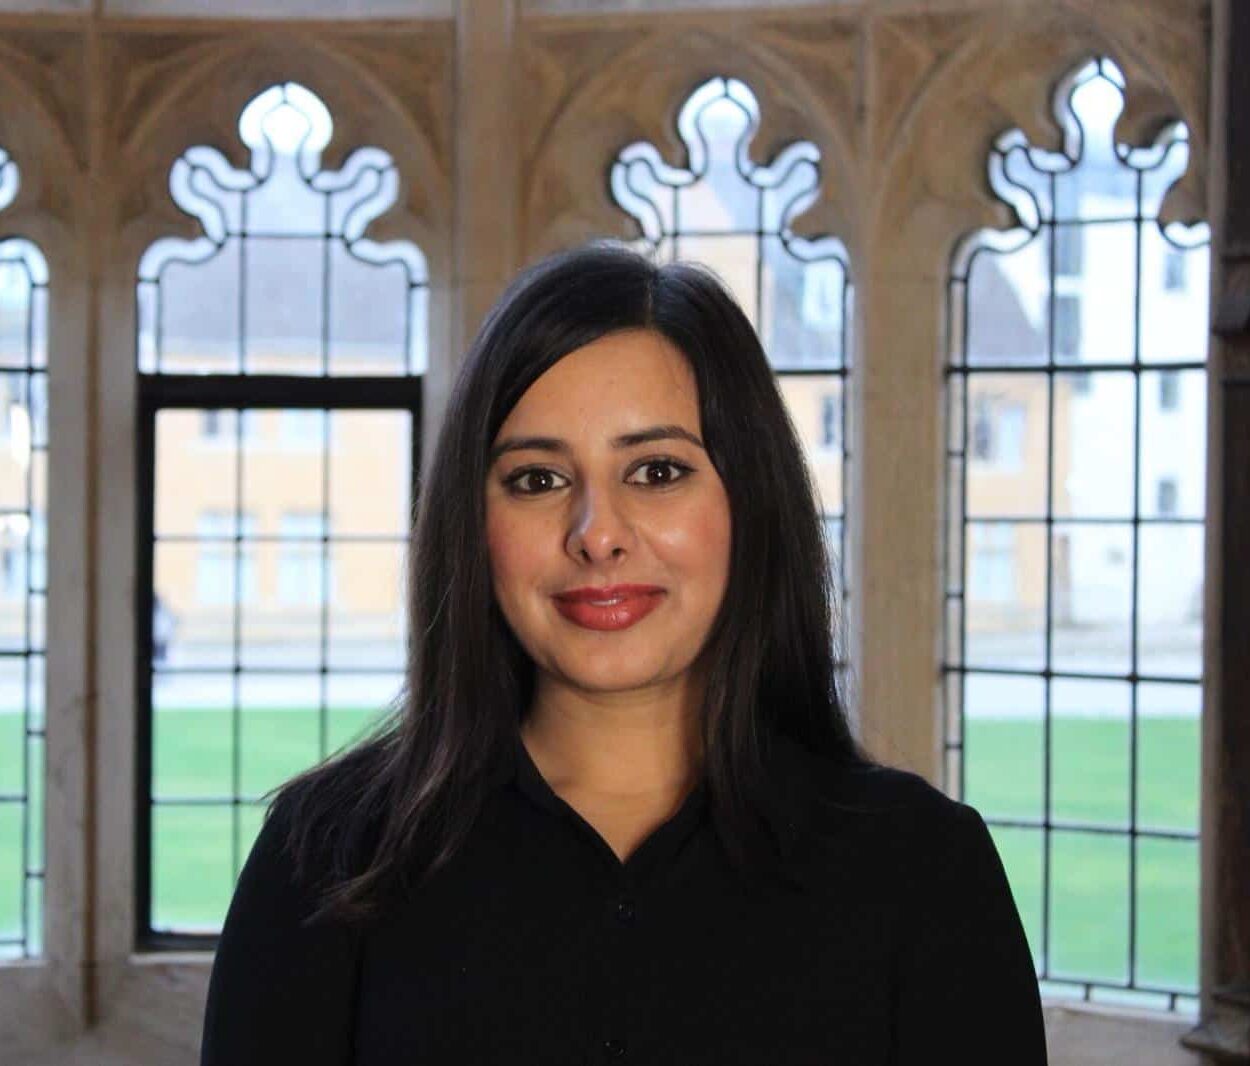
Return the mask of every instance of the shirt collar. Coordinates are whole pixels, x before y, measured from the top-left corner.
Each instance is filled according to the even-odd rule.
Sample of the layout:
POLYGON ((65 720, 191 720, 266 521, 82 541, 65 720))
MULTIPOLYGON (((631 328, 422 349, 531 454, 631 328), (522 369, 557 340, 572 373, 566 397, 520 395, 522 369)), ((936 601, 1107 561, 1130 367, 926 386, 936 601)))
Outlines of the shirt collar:
MULTIPOLYGON (((811 805, 806 801, 806 789, 813 774, 810 753, 801 745, 784 734, 774 734, 764 757, 770 800, 762 814, 775 840, 782 860, 788 858, 804 834, 811 805)), ((544 784, 517 730, 509 743, 504 745, 487 778, 489 788, 493 791, 514 782, 530 797, 545 806, 552 807, 550 791, 544 784)))

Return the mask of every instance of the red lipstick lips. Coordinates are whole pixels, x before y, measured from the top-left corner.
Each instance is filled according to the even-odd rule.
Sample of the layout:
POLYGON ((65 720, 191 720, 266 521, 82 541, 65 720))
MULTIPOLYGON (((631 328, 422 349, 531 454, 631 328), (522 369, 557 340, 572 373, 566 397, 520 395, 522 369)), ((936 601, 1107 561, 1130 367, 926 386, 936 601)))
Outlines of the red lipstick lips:
POLYGON ((580 587, 556 594, 553 598, 557 609, 563 617, 584 628, 603 631, 627 629, 651 612, 660 602, 665 590, 656 586, 632 584, 618 584, 604 587, 580 587))

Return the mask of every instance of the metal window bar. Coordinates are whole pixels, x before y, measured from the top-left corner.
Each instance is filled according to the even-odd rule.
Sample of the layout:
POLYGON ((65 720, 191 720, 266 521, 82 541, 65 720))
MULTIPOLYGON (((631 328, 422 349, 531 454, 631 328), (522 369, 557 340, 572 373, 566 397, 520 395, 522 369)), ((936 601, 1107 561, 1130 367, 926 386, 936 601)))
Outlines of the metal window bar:
MULTIPOLYGON (((138 514, 137 697, 139 707, 136 758, 136 913, 141 917, 136 946, 143 950, 211 950, 218 937, 212 933, 169 931, 152 927, 153 819, 158 808, 231 808, 231 850, 235 871, 243 858, 241 809, 261 803, 261 797, 244 794, 241 762, 244 752, 241 677, 303 677, 315 672, 319 677, 318 742, 321 758, 329 754, 329 676, 377 677, 379 668, 330 665, 327 643, 329 630, 328 557, 331 544, 394 543, 397 538, 380 535, 332 534, 327 521, 321 542, 320 649, 316 668, 242 665, 240 635, 242 631, 241 560, 245 545, 293 542, 290 536, 244 533, 241 493, 237 494, 232 533, 214 538, 158 534, 155 528, 156 498, 156 431, 159 412, 174 409, 286 410, 300 408, 317 410, 327 426, 333 411, 400 411, 410 415, 411 500, 415 501, 420 458, 421 396, 419 381, 400 391, 391 379, 139 376, 138 468, 139 472, 138 514), (153 631, 154 556, 158 543, 202 543, 213 539, 233 546, 232 660, 229 665, 162 666, 158 672, 166 677, 219 675, 231 682, 230 728, 232 733, 229 795, 161 796, 154 793, 154 776, 153 631)), ((324 438, 322 489, 323 518, 329 501, 329 433, 324 438)), ((243 486, 244 451, 240 435, 236 459, 236 486, 243 486)), ((242 418, 236 418, 235 433, 241 435, 242 418)))
MULTIPOLYGON (((989 158, 993 191, 1017 208, 1020 228, 1003 234, 984 230, 969 236, 955 251, 948 287, 947 452, 948 489, 944 508, 945 610, 943 743, 945 787, 959 798, 967 796, 968 743, 966 678, 995 676, 1039 679, 1042 687, 1041 817, 1021 818, 990 813, 985 820, 994 828, 1041 831, 1039 978, 1044 994, 1060 999, 1123 1003, 1188 1014, 1197 1012, 1196 984, 1167 986, 1138 978, 1138 840, 1198 841, 1197 832, 1139 825, 1139 697, 1142 684, 1157 683, 1198 688, 1202 678, 1142 672, 1140 660, 1141 535, 1143 527, 1202 527, 1204 518, 1142 515, 1142 373, 1206 370, 1199 360, 1143 361, 1143 241, 1147 226, 1160 226, 1156 209, 1146 209, 1144 188, 1151 171, 1161 169, 1173 147, 1184 142, 1183 126, 1170 126, 1148 150, 1115 146, 1122 165, 1134 172, 1131 211, 1114 219, 1133 222, 1132 276, 1133 294, 1132 352, 1130 361, 1060 360, 1054 329, 1057 286, 1056 222, 1081 230, 1108 220, 1051 214, 1015 173, 1007 190, 1007 154, 1023 149, 1042 186, 1049 186, 1049 205, 1057 205, 1057 177, 1081 166, 1085 132, 1072 99, 1079 86, 1100 78, 1123 92, 1123 76, 1108 59, 1083 63, 1059 82, 1054 97, 1054 113, 1067 134, 1062 153, 1045 153, 1033 148, 1014 130, 1000 138, 989 158), (1055 514, 1056 378, 1076 374, 1133 375, 1131 515, 1121 519, 1055 514), (1128 671, 1055 669, 1054 530, 1057 521, 1065 526, 1129 527, 1132 553, 1128 631, 1128 671), (973 522, 1040 526, 1045 532, 1043 664, 1039 670, 968 662, 969 531, 973 522), (985 376, 1020 373, 1046 377, 1046 456, 1044 513, 1036 516, 969 514, 969 384, 985 376), (1127 840, 1127 955, 1123 982, 1059 972, 1052 965, 1052 843, 1055 830, 1127 840), (1128 766, 1126 826, 1054 817, 1053 682, 1066 680, 1120 681, 1128 683, 1128 766), (970 359, 971 279, 978 256, 1014 253, 1033 240, 1049 243, 1046 284, 1049 308, 1045 359, 1008 363, 970 359)), ((1177 249, 1192 250, 1206 244, 1205 227, 1197 226, 1177 249)))
MULTIPOLYGON (((154 826, 160 811, 228 809, 232 871, 237 875, 245 849, 244 811, 263 809, 262 797, 245 788, 244 678, 316 678, 316 743, 320 759, 330 753, 330 675, 384 680, 395 671, 387 667, 332 662, 329 645, 331 549, 340 545, 405 545, 418 481, 428 276, 420 250, 405 242, 379 244, 364 237, 368 224, 395 201, 399 178, 390 157, 377 148, 358 148, 337 172, 320 170, 320 151, 329 140, 331 123, 324 105, 305 88, 291 83, 273 86, 253 99, 240 116, 240 136, 253 151, 249 169, 234 169, 215 148, 190 148, 171 171, 171 193, 181 208, 199 218, 204 235, 191 241, 168 237, 153 244, 141 259, 136 289, 138 390, 136 543, 138 572, 136 671, 138 714, 135 791, 137 948, 143 949, 212 949, 217 932, 154 922, 154 826), (316 410, 321 432, 315 451, 320 466, 318 625, 315 666, 246 662, 242 651, 243 615, 253 550, 264 544, 292 544, 309 538, 259 533, 246 523, 245 488, 249 474, 245 414, 265 410, 316 410), (234 411, 231 520, 227 532, 190 534, 156 529, 158 416, 173 410, 234 411), (346 533, 330 528, 334 412, 397 412, 407 415, 409 476, 401 529, 392 534, 346 533), (227 664, 159 665, 154 660, 155 557, 160 546, 179 543, 230 546, 229 659, 227 664), (228 794, 202 786, 196 794, 159 795, 154 788, 154 678, 220 678, 230 686, 228 794), (255 320, 292 309, 267 293, 260 304, 251 283, 271 280, 261 253, 281 241, 308 241, 316 251, 317 284, 295 286, 295 300, 316 293, 313 309, 303 308, 292 327, 296 351, 315 355, 315 361, 262 366, 255 361, 255 320), (171 268, 209 267, 215 261, 227 265, 237 292, 225 309, 233 334, 233 356, 223 365, 219 351, 204 359, 168 358, 174 346, 195 347, 194 326, 206 327, 183 307, 182 337, 172 336, 169 316, 177 301, 166 300, 171 268), (404 284, 392 292, 403 330, 380 341, 355 341, 360 350, 381 344, 390 359, 363 372, 345 359, 345 340, 336 334, 335 315, 352 303, 351 276, 336 273, 336 262, 403 271, 404 284)), ((310 260, 300 256, 279 263, 279 271, 304 268, 310 260)), ((377 290, 361 291, 358 273, 355 296, 378 306, 377 290)), ((268 336, 271 349, 292 338, 268 336)))
MULTIPOLYGON (((6 321, 0 336, 12 350, 0 357, 0 369, 10 384, 5 396, 9 407, 3 414, 9 440, 8 457, 18 477, 5 479, 24 493, 24 505, 4 506, 0 519, 6 532, 26 537, 24 545, 6 547, 8 575, 20 570, 22 583, 12 590, 22 599, 16 611, 21 635, 5 636, 0 654, 9 693, 4 718, 15 717, 8 743, 0 742, 0 821, 7 824, 10 811, 16 819, 14 834, 6 825, 0 862, 4 865, 4 882, 16 890, 16 897, 0 899, 0 960, 36 958, 43 952, 44 812, 45 740, 46 585, 47 471, 48 451, 46 334, 48 289, 47 263, 36 245, 20 237, 0 240, 0 266, 5 276, 1 293, 6 320, 11 315, 20 319, 15 329, 6 321)), ((10 157, 0 149, 0 210, 12 203, 19 186, 18 168, 10 157)))

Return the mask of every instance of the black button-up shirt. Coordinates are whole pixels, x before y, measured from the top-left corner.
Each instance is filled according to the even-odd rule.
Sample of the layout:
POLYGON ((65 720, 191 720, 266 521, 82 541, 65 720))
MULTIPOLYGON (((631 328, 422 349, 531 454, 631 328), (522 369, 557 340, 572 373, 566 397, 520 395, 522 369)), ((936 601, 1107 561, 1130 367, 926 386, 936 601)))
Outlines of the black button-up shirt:
POLYGON ((277 815, 266 821, 240 877, 214 960, 205 1019, 202 1066, 443 1066, 477 1064, 704 1066, 907 1066, 933 1062, 1046 1064, 1040 994, 1030 952, 998 853, 980 815, 912 774, 895 769, 847 770, 782 739, 768 768, 785 802, 770 815, 789 877, 744 881, 733 872, 711 825, 703 783, 623 862, 580 814, 552 791, 518 739, 463 850, 396 912, 363 934, 330 925, 298 928, 313 900, 293 886, 277 815))

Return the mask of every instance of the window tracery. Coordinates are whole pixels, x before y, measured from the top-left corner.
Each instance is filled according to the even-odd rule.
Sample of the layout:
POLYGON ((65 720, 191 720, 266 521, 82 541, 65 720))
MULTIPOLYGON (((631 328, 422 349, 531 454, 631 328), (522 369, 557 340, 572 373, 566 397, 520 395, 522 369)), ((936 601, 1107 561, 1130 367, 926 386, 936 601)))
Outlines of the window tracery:
POLYGON ((846 510, 849 484, 853 290, 845 245, 835 237, 804 238, 795 234, 791 226, 820 196, 820 152, 813 142, 790 143, 766 165, 752 160, 749 150, 760 121, 759 102, 744 81, 716 76, 696 88, 681 107, 676 125, 689 157, 687 167, 668 165, 655 145, 638 141, 622 149, 610 168, 610 184, 615 201, 637 221, 641 234, 635 245, 660 261, 694 260, 712 268, 727 285, 755 325, 799 432, 818 486, 835 578, 845 600, 850 594, 846 567, 846 510), (828 429, 837 423, 836 438, 828 429))
POLYGON ((242 110, 237 130, 252 153, 247 168, 234 169, 216 147, 192 146, 172 166, 169 191, 180 208, 200 220, 202 237, 158 239, 141 257, 136 285, 142 499, 140 647, 149 653, 139 692, 141 808, 151 811, 137 838, 140 939, 164 946, 208 944, 215 935, 273 788, 345 744, 390 703, 403 671, 402 562, 415 487, 422 373, 426 370, 428 278, 424 254, 410 242, 372 240, 368 226, 396 202, 400 176, 390 156, 378 147, 359 147, 336 172, 320 169, 333 126, 327 108, 312 91, 290 82, 265 89, 242 110))

